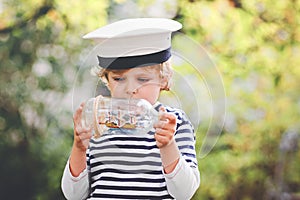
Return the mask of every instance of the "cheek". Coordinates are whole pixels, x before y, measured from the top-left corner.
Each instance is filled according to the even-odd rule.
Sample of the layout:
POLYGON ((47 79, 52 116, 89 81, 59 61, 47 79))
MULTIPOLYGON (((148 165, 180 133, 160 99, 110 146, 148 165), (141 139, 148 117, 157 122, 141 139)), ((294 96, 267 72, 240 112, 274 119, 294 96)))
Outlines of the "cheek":
POLYGON ((111 91, 118 90, 119 87, 120 89, 120 84, 119 84, 116 82, 112 81, 108 83, 108 87, 110 90, 111 91))
POLYGON ((151 103, 152 104, 154 104, 157 100, 159 96, 160 92, 160 88, 158 87, 144 87, 146 88, 141 88, 138 92, 139 99, 140 98, 145 99, 151 103))
POLYGON ((117 95, 124 93, 124 88, 120 87, 120 85, 113 85, 109 87, 109 89, 112 95, 119 94, 117 95))

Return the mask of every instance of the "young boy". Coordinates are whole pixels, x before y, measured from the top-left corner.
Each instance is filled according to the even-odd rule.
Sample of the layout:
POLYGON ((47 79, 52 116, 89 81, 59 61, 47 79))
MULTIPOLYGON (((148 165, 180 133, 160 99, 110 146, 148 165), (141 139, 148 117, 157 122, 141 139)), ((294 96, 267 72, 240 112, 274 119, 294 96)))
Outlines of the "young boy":
POLYGON ((77 109, 73 117, 74 121, 74 141, 70 157, 65 168, 62 180, 62 189, 67 199, 179 199, 186 200, 191 198, 199 186, 200 180, 195 150, 195 136, 193 128, 183 111, 163 105, 157 101, 161 90, 169 90, 172 71, 169 59, 171 55, 171 33, 181 28, 181 24, 173 20, 154 18, 139 18, 119 21, 96 30, 88 34, 83 38, 93 39, 100 43, 98 58, 101 69, 99 75, 111 92, 111 97, 120 98, 131 98, 144 99, 151 103, 156 110, 160 111, 159 120, 154 125, 153 129, 144 134, 104 134, 98 138, 93 137, 90 129, 84 128, 81 124, 81 116, 84 104, 77 109))

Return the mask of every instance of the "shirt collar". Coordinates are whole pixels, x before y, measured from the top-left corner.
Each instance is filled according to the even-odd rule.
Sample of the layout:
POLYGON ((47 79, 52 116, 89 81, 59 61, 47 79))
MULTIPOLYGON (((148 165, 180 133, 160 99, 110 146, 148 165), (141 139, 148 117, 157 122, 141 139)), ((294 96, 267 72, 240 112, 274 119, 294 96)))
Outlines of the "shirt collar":
POLYGON ((162 102, 161 104, 158 100, 157 102, 153 104, 153 108, 157 111, 159 111, 159 109, 162 105, 162 102))

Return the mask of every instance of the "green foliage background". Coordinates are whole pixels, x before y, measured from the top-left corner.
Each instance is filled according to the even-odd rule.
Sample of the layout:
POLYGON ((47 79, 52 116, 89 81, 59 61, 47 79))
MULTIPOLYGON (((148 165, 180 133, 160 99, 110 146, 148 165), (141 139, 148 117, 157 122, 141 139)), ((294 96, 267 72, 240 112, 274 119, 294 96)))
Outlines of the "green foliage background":
MULTIPOLYGON (((184 27, 182 32, 201 44, 210 54, 222 76, 227 97, 226 120, 220 137, 212 152, 203 158, 199 158, 199 166, 201 173, 201 185, 193 199, 265 199, 300 198, 300 153, 299 149, 300 99, 300 0, 279 1, 263 0, 244 1, 232 0, 194 0, 162 1, 158 4, 153 0, 148 1, 142 0, 87 1, 13 0, 1 0, 0 5, 0 97, 0 156, 1 160, 0 171, 0 199, 64 199, 60 189, 61 175, 72 144, 72 90, 75 78, 85 81, 78 72, 84 49, 88 49, 91 44, 81 39, 82 35, 113 20, 129 17, 167 16, 183 23, 184 27), (154 15, 151 11, 158 6, 164 11, 154 15)), ((203 124, 198 128, 197 148, 201 147, 207 124, 203 124)))

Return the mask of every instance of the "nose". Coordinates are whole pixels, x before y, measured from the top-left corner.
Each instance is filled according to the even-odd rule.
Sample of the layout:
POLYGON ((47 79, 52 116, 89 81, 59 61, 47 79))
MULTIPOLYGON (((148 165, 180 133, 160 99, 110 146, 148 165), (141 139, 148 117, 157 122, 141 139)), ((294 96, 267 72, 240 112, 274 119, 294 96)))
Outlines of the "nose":
POLYGON ((126 93, 130 95, 138 94, 137 93, 137 89, 133 89, 135 90, 127 90, 126 93))
POLYGON ((137 89, 133 89, 131 90, 127 90, 126 93, 127 97, 125 98, 133 98, 135 94, 136 96, 137 93, 137 89))
POLYGON ((133 83, 134 82, 129 81, 126 86, 126 92, 128 95, 132 95, 137 94, 138 90, 137 86, 133 83))

